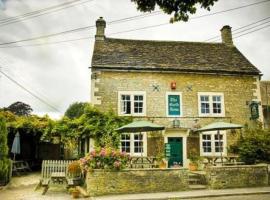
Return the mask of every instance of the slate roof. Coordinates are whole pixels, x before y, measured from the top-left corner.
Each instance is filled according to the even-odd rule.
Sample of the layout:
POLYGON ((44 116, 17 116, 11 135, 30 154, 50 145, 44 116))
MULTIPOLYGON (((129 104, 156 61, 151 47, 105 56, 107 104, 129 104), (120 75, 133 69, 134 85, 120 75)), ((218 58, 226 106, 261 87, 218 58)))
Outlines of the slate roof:
POLYGON ((222 43, 185 42, 171 41, 160 41, 138 40, 117 39, 111 38, 105 38, 105 41, 96 41, 95 44, 92 60, 92 68, 96 69, 111 70, 143 70, 183 72, 217 73, 236 74, 242 74, 259 75, 260 71, 245 58, 235 46, 228 46, 222 43))

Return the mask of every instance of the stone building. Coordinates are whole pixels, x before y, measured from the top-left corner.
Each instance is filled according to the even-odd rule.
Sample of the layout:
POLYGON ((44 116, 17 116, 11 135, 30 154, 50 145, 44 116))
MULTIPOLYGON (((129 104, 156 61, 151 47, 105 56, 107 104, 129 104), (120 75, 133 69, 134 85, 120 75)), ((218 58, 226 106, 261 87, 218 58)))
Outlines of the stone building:
MULTIPOLYGON (((233 45, 231 27, 225 25, 221 30, 222 43, 166 41, 136 40, 108 38, 105 35, 106 22, 101 18, 96 21, 97 31, 92 61, 91 92, 91 102, 101 110, 112 109, 120 116, 132 116, 137 120, 148 120, 166 127, 164 134, 164 143, 178 143, 176 153, 176 161, 187 167, 189 151, 194 148, 203 156, 212 156, 219 155, 219 144, 225 156, 227 153, 227 148, 234 139, 228 132, 222 131, 218 144, 216 132, 208 132, 203 134, 193 133, 194 129, 208 124, 215 121, 229 122, 243 124, 251 122, 250 103, 261 102, 260 89, 260 71, 244 57, 238 49, 233 45)), ((153 156, 156 147, 151 137, 144 134, 140 137, 137 133, 129 135, 122 134, 120 148, 134 156, 138 155, 153 156)), ((262 121, 262 109, 259 105, 259 116, 262 121)))
POLYGON ((266 128, 270 128, 270 81, 261 81, 260 83, 261 99, 262 100, 261 102, 263 111, 264 123, 264 127, 266 128))

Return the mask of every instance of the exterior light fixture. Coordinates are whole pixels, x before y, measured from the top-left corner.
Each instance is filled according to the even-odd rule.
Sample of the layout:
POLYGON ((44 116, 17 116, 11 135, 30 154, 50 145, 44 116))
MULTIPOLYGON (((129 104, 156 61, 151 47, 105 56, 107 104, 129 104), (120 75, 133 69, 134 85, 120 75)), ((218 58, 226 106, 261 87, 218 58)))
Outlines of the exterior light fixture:
POLYGON ((180 120, 178 119, 174 119, 172 122, 173 128, 179 128, 180 126, 180 120))
POLYGON ((172 81, 171 84, 171 89, 174 90, 176 89, 176 81, 172 81))

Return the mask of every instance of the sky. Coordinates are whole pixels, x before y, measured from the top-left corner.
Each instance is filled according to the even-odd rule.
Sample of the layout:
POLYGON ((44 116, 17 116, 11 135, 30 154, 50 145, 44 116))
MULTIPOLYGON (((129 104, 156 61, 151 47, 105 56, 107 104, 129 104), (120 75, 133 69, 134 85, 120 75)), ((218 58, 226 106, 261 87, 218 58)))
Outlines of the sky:
MULTIPOLYGON (((0 0, 0 65, 0 69, 5 75, 0 73, 0 107, 6 107, 17 101, 21 101, 30 105, 33 109, 35 114, 41 115, 48 114, 55 119, 61 116, 72 102, 90 102, 90 67, 94 43, 95 27, 95 22, 101 15, 108 22, 145 14, 137 11, 136 5, 129 0, 78 0, 69 6, 43 11, 47 13, 29 19, 25 14, 68 2, 67 0, 0 0), (62 34, 54 37, 46 37, 35 40, 16 43, 8 45, 1 45, 5 43, 52 34, 87 26, 91 28, 66 34, 62 34), (15 23, 11 23, 13 19, 9 17, 21 16, 15 23), (81 39, 64 43, 58 41, 81 39)), ((106 36, 116 38, 185 41, 194 41, 203 42, 208 39, 220 35, 220 29, 225 25, 230 25, 233 31, 234 45, 243 53, 245 57, 263 73, 262 80, 270 80, 270 26, 270 19, 266 19, 270 14, 270 1, 247 7, 242 6, 262 1, 264 0, 219 0, 209 12, 198 7, 197 13, 187 22, 180 22, 169 24, 170 16, 162 13, 155 13, 150 16, 145 15, 139 19, 106 25, 106 36), (140 30, 125 32, 129 30, 138 29, 149 26, 153 27, 140 30), (214 13, 226 10, 231 10, 217 14, 214 13), (160 26, 154 26, 159 24, 167 24, 160 26), (244 7, 240 9, 231 8, 244 7), (253 26, 246 26, 253 23, 253 26)), ((220 36, 218 40, 213 42, 220 42, 220 36)))

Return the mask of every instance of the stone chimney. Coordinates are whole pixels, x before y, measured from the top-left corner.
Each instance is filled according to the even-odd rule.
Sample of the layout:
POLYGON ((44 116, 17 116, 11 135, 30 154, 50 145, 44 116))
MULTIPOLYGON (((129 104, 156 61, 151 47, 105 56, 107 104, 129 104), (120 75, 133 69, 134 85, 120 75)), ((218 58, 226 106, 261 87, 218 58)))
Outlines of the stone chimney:
POLYGON ((96 32, 95 39, 98 40, 104 40, 105 36, 105 32, 106 22, 103 18, 104 17, 100 17, 96 22, 96 32))
POLYGON ((228 25, 224 25, 226 26, 222 26, 224 27, 220 30, 221 32, 222 43, 223 43, 229 46, 233 46, 233 42, 232 37, 231 27, 228 25))

